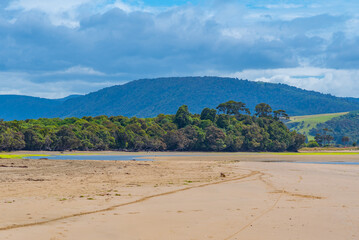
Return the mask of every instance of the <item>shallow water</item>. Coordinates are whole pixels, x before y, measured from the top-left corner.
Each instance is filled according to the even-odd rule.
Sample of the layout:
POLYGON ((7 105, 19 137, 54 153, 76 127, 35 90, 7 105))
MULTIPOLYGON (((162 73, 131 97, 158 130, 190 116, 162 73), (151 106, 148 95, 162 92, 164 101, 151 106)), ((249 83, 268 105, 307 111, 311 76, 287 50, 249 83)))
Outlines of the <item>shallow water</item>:
POLYGON ((150 158, 152 157, 158 157, 156 156, 165 157, 184 157, 205 156, 212 156, 210 155, 203 154, 183 155, 179 154, 159 155, 154 154, 152 155, 63 155, 41 156, 36 156, 24 157, 24 159, 40 159, 61 160, 97 160, 118 161, 127 161, 131 160, 140 161, 152 161, 154 160, 150 158))
MULTIPOLYGON (((63 155, 41 156, 33 156, 23 158, 25 159, 39 159, 62 160, 93 160, 116 161, 154 161, 153 157, 161 156, 162 157, 176 157, 178 156, 183 157, 206 156, 211 156, 205 154, 195 155, 197 154, 189 155, 174 154, 164 155, 158 155, 155 154, 151 155, 63 155)), ((359 165, 359 162, 347 162, 343 161, 329 162, 298 162, 294 161, 291 163, 295 163, 318 164, 324 164, 347 165, 359 165)), ((271 161, 269 162, 287 162, 285 161, 271 161)))
POLYGON ((147 158, 152 156, 134 155, 55 155, 53 156, 45 156, 47 157, 41 156, 37 156, 25 157, 25 159, 40 159, 61 160, 93 160, 122 161, 127 161, 131 160, 140 161, 153 161, 153 159, 149 159, 147 158))
POLYGON ((342 165, 359 165, 359 162, 296 162, 294 163, 299 163, 314 164, 327 164, 342 165))

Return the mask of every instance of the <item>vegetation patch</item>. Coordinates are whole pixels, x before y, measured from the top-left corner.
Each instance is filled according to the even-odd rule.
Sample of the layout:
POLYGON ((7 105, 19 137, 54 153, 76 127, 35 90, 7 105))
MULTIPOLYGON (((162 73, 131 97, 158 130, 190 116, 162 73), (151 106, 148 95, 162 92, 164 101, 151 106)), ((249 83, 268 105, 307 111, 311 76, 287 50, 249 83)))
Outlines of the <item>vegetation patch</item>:
MULTIPOLYGON (((305 140, 304 136, 295 132, 291 132, 281 120, 289 118, 284 110, 273 110, 267 103, 260 103, 255 107, 255 111, 253 115, 243 102, 229 101, 218 105, 216 109, 204 108, 200 114, 191 114, 186 105, 180 107, 175 115, 160 114, 156 117, 143 119, 135 117, 114 116, 110 117, 105 116, 61 119, 57 118, 50 119, 44 118, 19 121, 0 121, 0 150, 41 150, 54 151, 77 150, 119 150, 142 151, 204 151, 219 152, 224 151, 228 152, 249 151, 272 151, 276 152, 287 151, 296 151, 301 147, 305 140)), ((18 155, 19 159, 27 155, 18 155)))
POLYGON ((338 117, 349 113, 347 112, 340 112, 342 113, 321 114, 316 115, 312 115, 298 116, 290 117, 290 119, 286 124, 291 131, 296 131, 299 133, 303 134, 307 137, 308 141, 313 140, 314 140, 315 134, 313 136, 310 131, 315 128, 316 128, 318 124, 327 122, 328 121, 336 117, 338 117))
POLYGON ((50 155, 40 154, 6 154, 0 153, 0 159, 21 159, 27 157, 32 157, 36 156, 43 157, 41 156, 46 157, 50 155))
POLYGON ((314 128, 310 131, 310 134, 315 136, 317 142, 322 144, 322 146, 324 142, 328 144, 328 138, 330 141, 330 143, 339 145, 348 146, 356 146, 359 141, 359 112, 352 112, 347 114, 336 117, 323 123, 320 123, 314 128))

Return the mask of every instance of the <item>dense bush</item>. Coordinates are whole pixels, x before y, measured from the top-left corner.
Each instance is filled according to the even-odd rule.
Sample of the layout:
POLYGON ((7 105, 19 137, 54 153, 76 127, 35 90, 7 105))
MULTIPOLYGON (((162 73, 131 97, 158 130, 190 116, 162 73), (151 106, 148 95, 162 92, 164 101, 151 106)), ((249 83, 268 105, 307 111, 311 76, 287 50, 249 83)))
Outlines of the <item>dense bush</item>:
POLYGON ((0 121, 0 150, 76 150, 130 150, 134 151, 143 150, 162 151, 167 150, 182 151, 296 151, 305 142, 305 136, 289 130, 280 120, 286 114, 272 116, 271 108, 267 105, 259 105, 253 117, 243 103, 231 101, 218 106, 219 115, 215 109, 205 108, 201 114, 191 114, 185 105, 180 107, 176 115, 167 115, 161 114, 154 118, 148 118, 142 119, 134 117, 130 118, 121 116, 114 116, 110 117, 104 116, 60 119, 56 118, 50 119, 46 118, 32 119, 21 121, 0 121))
POLYGON ((314 140, 312 140, 310 141, 306 144, 306 147, 312 148, 319 147, 321 146, 314 140))

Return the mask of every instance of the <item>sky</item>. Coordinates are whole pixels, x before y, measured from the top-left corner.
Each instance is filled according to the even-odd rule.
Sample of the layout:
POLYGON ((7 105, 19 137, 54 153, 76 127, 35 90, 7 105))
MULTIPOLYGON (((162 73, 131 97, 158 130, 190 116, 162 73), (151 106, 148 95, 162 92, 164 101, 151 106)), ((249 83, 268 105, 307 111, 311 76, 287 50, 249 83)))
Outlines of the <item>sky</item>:
POLYGON ((208 0, 68 0, 0 0, 0 94, 17 94, 50 98, 59 98, 74 94, 85 94, 106 87, 142 78, 148 78, 178 76, 219 76, 285 84, 338 96, 359 97, 359 2, 355 0, 208 0))

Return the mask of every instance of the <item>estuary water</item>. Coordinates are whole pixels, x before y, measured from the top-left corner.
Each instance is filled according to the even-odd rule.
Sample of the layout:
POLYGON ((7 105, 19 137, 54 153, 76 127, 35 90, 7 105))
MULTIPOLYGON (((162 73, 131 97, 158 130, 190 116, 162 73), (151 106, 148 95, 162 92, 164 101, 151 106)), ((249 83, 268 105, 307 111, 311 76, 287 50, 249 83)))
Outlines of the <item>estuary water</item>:
POLYGON ((314 164, 327 164, 342 165, 359 165, 359 162, 344 162, 339 161, 335 162, 293 162, 295 163, 299 163, 314 164))
POLYGON ((79 155, 74 154, 74 155, 69 154, 69 155, 64 154, 62 155, 40 156, 34 156, 24 157, 24 159, 39 159, 60 160, 97 160, 118 161, 154 161, 154 160, 150 158, 157 157, 157 156, 164 157, 175 157, 179 156, 184 157, 207 156, 212 156, 209 154, 198 154, 184 155, 178 154, 158 155, 154 154, 146 155, 105 155, 98 154, 88 155, 79 154, 79 155))
MULTIPOLYGON (((184 157, 207 156, 211 155, 204 154, 196 155, 197 154, 191 155, 172 154, 166 155, 124 155, 83 155, 62 155, 40 156, 33 156, 23 158, 25 159, 39 159, 62 160, 93 160, 116 161, 154 161, 153 158, 158 156, 165 157, 174 157, 179 156, 184 157)), ((294 161, 292 163, 318 164, 324 164, 347 165, 359 165, 359 162, 355 162, 337 161, 330 162, 326 161, 322 162, 310 162, 294 161)), ((288 162, 286 161, 272 161, 277 163, 280 162, 288 162)), ((241 160, 246 161, 245 158, 241 160)), ((266 162, 268 161, 263 161, 266 162)))

